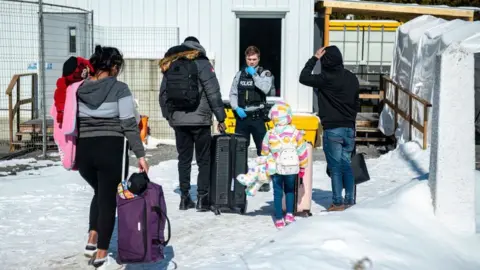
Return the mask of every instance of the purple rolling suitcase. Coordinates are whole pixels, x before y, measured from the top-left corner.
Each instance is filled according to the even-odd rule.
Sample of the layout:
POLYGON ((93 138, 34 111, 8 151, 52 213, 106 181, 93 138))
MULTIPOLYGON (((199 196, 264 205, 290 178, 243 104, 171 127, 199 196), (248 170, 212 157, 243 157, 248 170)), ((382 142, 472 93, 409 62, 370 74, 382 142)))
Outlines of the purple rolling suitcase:
POLYGON ((148 181, 146 190, 139 195, 129 199, 122 199, 117 193, 118 231, 118 255, 117 260, 119 264, 130 263, 152 263, 164 259, 164 247, 168 244, 171 234, 170 222, 167 216, 167 210, 162 187, 155 183, 148 181), (165 226, 167 226, 168 237, 166 240, 164 234, 165 226))

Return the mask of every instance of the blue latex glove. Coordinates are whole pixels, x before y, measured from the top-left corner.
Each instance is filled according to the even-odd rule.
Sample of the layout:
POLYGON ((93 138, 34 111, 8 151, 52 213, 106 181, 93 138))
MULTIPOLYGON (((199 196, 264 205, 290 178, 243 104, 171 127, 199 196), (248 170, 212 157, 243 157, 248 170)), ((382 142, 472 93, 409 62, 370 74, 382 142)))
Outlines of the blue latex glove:
POLYGON ((246 118, 247 116, 243 108, 237 107, 236 110, 235 110, 239 117, 242 119, 246 118))
POLYGON ((246 68, 246 72, 252 76, 256 73, 256 69, 253 67, 250 66, 246 68))

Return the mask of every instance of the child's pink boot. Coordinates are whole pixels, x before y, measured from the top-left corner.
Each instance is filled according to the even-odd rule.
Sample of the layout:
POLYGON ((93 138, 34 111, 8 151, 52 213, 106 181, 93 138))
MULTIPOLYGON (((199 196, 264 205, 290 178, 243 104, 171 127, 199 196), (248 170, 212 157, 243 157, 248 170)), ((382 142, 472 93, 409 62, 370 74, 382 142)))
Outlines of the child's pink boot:
POLYGON ((286 225, 290 224, 294 222, 295 222, 295 218, 293 214, 289 213, 287 213, 285 217, 285 221, 286 225))
POLYGON ((280 220, 275 221, 275 226, 277 229, 281 229, 285 227, 285 223, 282 218, 281 220, 280 218, 280 220))

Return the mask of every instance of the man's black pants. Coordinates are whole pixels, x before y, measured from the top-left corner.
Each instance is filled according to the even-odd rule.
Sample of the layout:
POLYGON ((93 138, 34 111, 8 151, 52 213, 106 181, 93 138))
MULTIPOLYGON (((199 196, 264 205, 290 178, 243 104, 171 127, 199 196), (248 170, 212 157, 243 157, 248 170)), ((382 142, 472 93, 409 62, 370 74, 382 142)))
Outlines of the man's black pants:
POLYGON ((211 126, 182 126, 180 127, 174 127, 176 140, 176 146, 178 154, 178 166, 180 189, 182 194, 188 194, 190 190, 191 163, 192 163, 194 147, 195 147, 196 160, 199 171, 197 179, 197 195, 203 195, 208 193, 210 184, 210 157, 211 133, 211 126))
POLYGON ((249 117, 242 119, 236 118, 236 124, 235 133, 237 133, 247 137, 247 145, 250 146, 250 135, 252 136, 257 150, 257 155, 260 156, 261 154, 261 148, 263 139, 267 131, 265 126, 265 122, 263 118, 259 117, 253 118, 249 117))

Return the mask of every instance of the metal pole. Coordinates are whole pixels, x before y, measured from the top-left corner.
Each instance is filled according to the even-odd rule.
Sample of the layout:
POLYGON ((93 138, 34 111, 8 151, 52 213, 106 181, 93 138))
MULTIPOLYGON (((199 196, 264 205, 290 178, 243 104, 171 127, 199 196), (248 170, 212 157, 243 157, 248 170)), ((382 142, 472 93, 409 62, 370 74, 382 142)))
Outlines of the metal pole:
POLYGON ((95 51, 94 34, 94 10, 91 10, 91 44, 92 48, 91 46, 92 51, 91 52, 88 56, 92 55, 95 51))
POLYGON ((39 12, 39 59, 38 63, 39 83, 39 91, 41 99, 42 124, 42 152, 43 158, 47 157, 46 151, 47 149, 47 130, 46 107, 45 82, 45 70, 44 47, 44 28, 43 5, 43 0, 38 0, 39 12))

